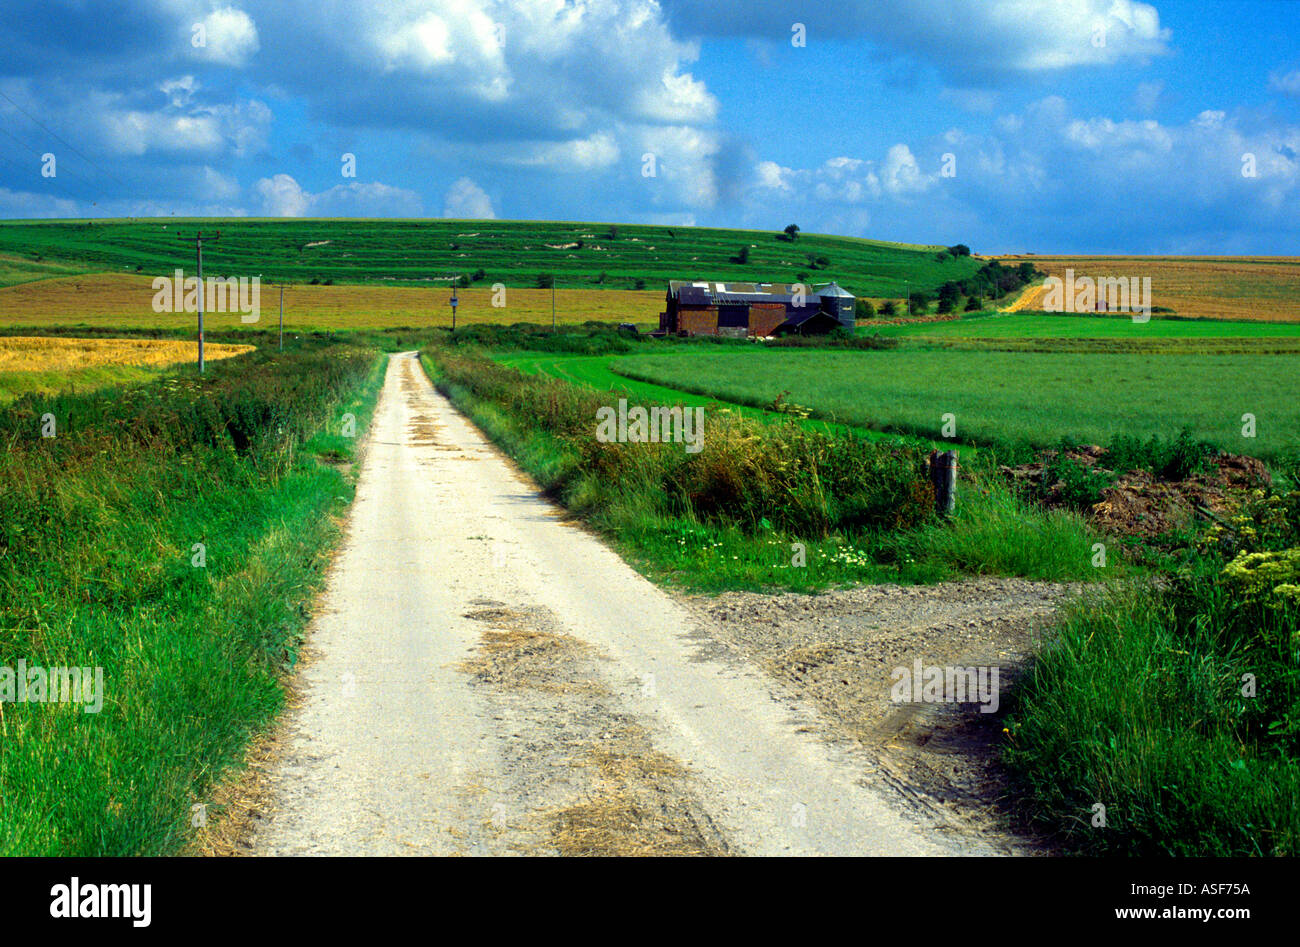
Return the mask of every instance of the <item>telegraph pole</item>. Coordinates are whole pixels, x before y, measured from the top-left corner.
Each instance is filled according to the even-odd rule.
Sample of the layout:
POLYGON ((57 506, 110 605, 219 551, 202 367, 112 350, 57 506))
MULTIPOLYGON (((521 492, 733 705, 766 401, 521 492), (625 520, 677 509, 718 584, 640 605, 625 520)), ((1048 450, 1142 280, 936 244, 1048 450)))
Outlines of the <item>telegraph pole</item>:
POLYGON ((456 312, 458 304, 458 299, 455 287, 453 284, 452 294, 449 303, 451 310, 452 319, 451 322, 451 330, 454 334, 456 326, 456 312))
POLYGON ((555 286, 552 280, 552 300, 551 298, 552 306, 552 327, 553 333, 556 329, 556 317, 555 294, 555 286))
POLYGON ((285 284, 281 281, 280 288, 279 315, 279 351, 283 353, 283 325, 284 303, 284 294, 285 284))
MULTIPOLYGON (((201 230, 192 238, 195 242, 197 262, 198 300, 198 366, 200 374, 204 373, 205 368, 204 355, 204 302, 206 294, 202 275, 203 244, 204 240, 215 241, 219 240, 220 232, 205 238, 201 230)), ((181 235, 181 239, 186 240, 191 239, 181 235)))

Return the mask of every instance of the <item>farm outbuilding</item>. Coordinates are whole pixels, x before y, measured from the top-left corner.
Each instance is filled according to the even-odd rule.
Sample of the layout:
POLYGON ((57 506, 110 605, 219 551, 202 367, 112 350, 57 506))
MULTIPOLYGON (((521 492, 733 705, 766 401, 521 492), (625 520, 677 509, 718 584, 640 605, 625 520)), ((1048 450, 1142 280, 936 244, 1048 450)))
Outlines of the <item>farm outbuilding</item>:
POLYGON ((666 311, 660 314, 660 330, 668 334, 761 337, 788 333, 805 334, 823 334, 839 327, 853 330, 855 297, 833 282, 817 290, 802 284, 730 283, 702 281, 670 281, 666 298, 666 311))

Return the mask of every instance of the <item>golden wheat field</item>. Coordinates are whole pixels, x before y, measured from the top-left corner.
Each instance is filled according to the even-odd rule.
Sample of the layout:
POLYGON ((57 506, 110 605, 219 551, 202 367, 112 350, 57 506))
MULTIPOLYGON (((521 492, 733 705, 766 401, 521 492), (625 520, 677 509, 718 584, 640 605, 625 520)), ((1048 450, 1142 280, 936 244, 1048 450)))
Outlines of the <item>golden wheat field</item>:
MULTIPOLYGON (((1064 278, 1068 269, 1073 269, 1076 277, 1151 277, 1151 304, 1174 310, 1177 315, 1190 317, 1274 321, 1300 321, 1300 257, 1258 257, 1065 256, 1021 255, 1000 258, 1011 265, 1027 259, 1049 275, 1064 278)), ((1028 290, 1010 307, 1014 310, 1031 309, 1041 305, 1044 290, 1040 287, 1028 290)))
MULTIPOLYGON (((0 337, 0 373, 29 372, 68 372, 108 366, 160 367, 195 360, 197 346, 192 342, 163 340, 97 339, 27 337, 0 337)), ((205 359, 210 360, 225 359, 251 351, 253 346, 209 343, 205 346, 205 359)))
MULTIPOLYGON (((0 326, 84 325, 129 328, 162 328, 189 327, 197 321, 194 313, 156 313, 153 308, 154 291, 151 278, 132 274, 97 274, 49 279, 0 288, 0 326)), ((451 325, 450 287, 443 283, 422 287, 292 285, 285 291, 285 326, 298 330, 451 325)), ((606 290, 556 289, 556 322, 575 325, 589 320, 657 325, 664 301, 662 292, 606 290)), ((457 325, 531 323, 551 323, 551 290, 506 287, 503 307, 493 307, 493 292, 488 286, 456 289, 458 300, 457 325)), ((215 330, 240 329, 274 329, 278 324, 279 288, 265 283, 261 287, 259 320, 243 324, 239 312, 206 312, 205 327, 215 330)))

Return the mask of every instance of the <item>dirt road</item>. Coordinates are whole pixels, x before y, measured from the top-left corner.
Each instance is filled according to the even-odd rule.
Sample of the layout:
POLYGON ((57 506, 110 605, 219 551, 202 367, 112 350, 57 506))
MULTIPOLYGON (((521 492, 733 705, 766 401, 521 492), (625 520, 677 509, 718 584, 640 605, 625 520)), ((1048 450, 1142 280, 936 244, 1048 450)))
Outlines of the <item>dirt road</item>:
POLYGON ((816 735, 824 729, 814 704, 801 702, 702 632, 698 616, 645 580, 590 534, 573 525, 431 386, 412 353, 392 357, 363 462, 349 526, 308 644, 316 655, 303 671, 302 700, 291 716, 251 849, 262 854, 702 853, 707 854, 985 854, 992 848, 939 828, 856 749, 816 735))

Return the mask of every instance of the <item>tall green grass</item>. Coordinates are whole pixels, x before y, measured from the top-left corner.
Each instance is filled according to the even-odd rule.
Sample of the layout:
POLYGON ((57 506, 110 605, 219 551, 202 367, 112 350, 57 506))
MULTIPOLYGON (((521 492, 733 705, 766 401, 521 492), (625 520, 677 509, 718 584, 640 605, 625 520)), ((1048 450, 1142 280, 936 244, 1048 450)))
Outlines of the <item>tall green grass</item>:
POLYGON ((282 355, 263 352, 213 366, 203 382, 179 373, 137 389, 18 399, 0 418, 0 665, 103 667, 103 710, 92 714, 73 704, 0 704, 0 853, 30 855, 115 855, 177 853, 191 837, 191 806, 208 800, 212 787, 240 761, 249 736, 268 723, 282 706, 281 674, 294 663, 307 612, 352 488, 337 468, 315 459, 323 449, 344 457, 356 441, 337 442, 339 415, 351 411, 362 430, 383 376, 380 358, 370 349, 310 337, 282 355), (55 415, 56 437, 41 437, 41 418, 55 415), (206 563, 196 568, 197 543, 206 547, 206 563))
POLYGON ((1300 840, 1300 550, 1300 494, 1275 494, 1253 501, 1224 528, 1214 528, 1183 566, 1160 585, 1113 586, 1086 596, 1066 612, 1060 631, 1020 688, 1009 720, 1006 754, 1028 815, 1078 853, 1135 855, 1297 855, 1300 840))

